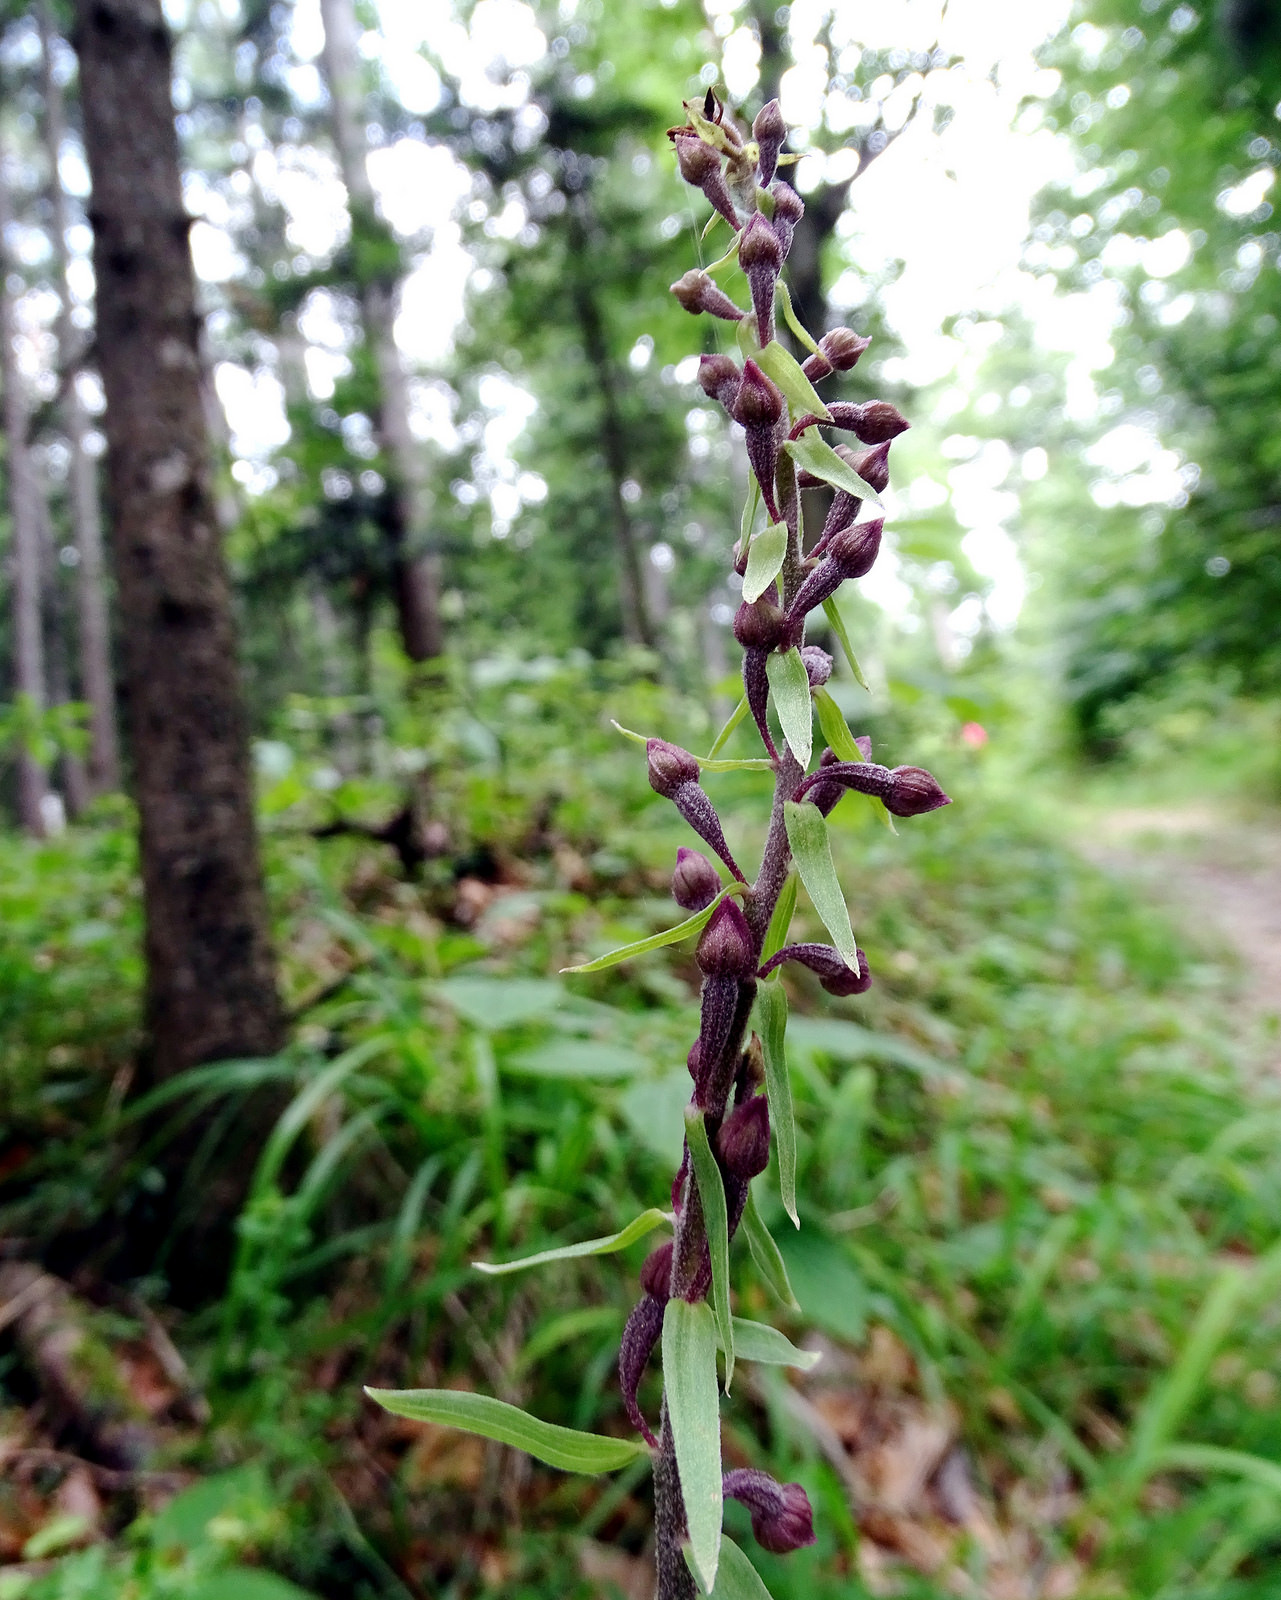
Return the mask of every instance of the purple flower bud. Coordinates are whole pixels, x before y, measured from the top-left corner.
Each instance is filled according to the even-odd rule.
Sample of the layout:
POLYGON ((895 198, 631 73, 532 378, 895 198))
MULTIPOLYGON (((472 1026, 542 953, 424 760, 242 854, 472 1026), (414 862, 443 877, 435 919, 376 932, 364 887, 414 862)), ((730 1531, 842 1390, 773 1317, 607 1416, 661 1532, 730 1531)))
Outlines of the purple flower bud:
POLYGON ((628 1418, 652 1447, 658 1443, 640 1410, 637 1398, 639 1386, 650 1356, 660 1337, 664 1318, 664 1304, 647 1294, 638 1303, 628 1319, 622 1339, 619 1362, 620 1387, 628 1418))
POLYGON ((799 785, 795 796, 796 800, 809 799, 811 789, 819 784, 835 783, 847 788, 881 799, 888 806, 893 784, 892 774, 883 766, 868 761, 854 762, 821 759, 819 769, 799 785))
POLYGON ((857 335, 844 326, 828 331, 819 340, 818 353, 810 355, 803 364, 803 371, 812 382, 827 376, 833 371, 844 371, 853 368, 872 340, 857 335))
POLYGON ((701 970, 710 977, 730 977, 741 979, 750 976, 755 970, 751 933, 744 914, 734 899, 728 897, 717 908, 703 932, 696 950, 696 960, 701 970))
POLYGON ((773 226, 785 259, 789 252, 796 225, 804 213, 804 204, 794 189, 779 179, 775 179, 770 188, 774 201, 773 226))
POLYGON ((710 862, 698 851, 683 846, 678 849, 677 861, 672 880, 672 894, 678 905, 692 912, 701 911, 713 901, 722 888, 720 876, 710 862))
POLYGON ((695 1040, 687 1055, 687 1068, 691 1077, 697 1085, 700 1077, 702 1057, 702 1042, 700 1038, 695 1040))
POLYGON ((669 1297, 671 1269, 674 1245, 672 1241, 668 1241, 653 1250, 643 1263, 640 1274, 641 1286, 647 1294, 661 1304, 665 1303, 669 1297))
POLYGON ((890 773, 890 792, 885 798, 884 804, 894 815, 905 818, 924 814, 952 803, 931 774, 923 769, 911 766, 900 766, 890 773))
POLYGON ((753 136, 759 145, 758 169, 761 186, 768 188, 775 176, 778 156, 787 135, 787 129, 776 98, 765 104, 757 114, 752 126, 753 136))
POLYGON ((823 989, 837 997, 845 997, 866 992, 871 986, 871 977, 864 952, 860 949, 856 950, 859 968, 857 973, 847 965, 838 951, 828 945, 805 943, 784 947, 761 968, 758 977, 763 978, 784 962, 793 961, 806 967, 817 975, 823 989))
POLYGON ((779 427, 787 412, 781 392, 751 359, 745 362, 741 384, 731 410, 731 416, 745 428, 747 453, 772 522, 780 521, 775 495, 775 480, 780 446, 779 427))
POLYGON ((844 579, 856 579, 865 575, 875 563, 881 544, 884 521, 878 518, 855 524, 830 535, 825 558, 840 567, 844 579))
POLYGON ((733 629, 736 640, 746 648, 768 652, 776 647, 783 633, 784 614, 780 606, 766 595, 753 602, 742 602, 735 616, 733 629))
POLYGON ((736 363, 727 354, 701 356, 698 373, 698 381, 708 397, 717 400, 732 415, 736 399, 742 380, 742 375, 736 363))
POLYGON ((829 406, 833 426, 852 432, 865 444, 876 445, 893 439, 908 428, 909 424, 895 406, 886 401, 872 401, 867 403, 835 402, 829 406))
POLYGON ((842 564, 826 554, 807 576, 794 597, 786 615, 786 622, 791 632, 795 633, 808 613, 833 595, 844 581, 847 575, 842 564))
MULTIPOLYGON (((846 458, 853 469, 878 493, 882 493, 888 485, 889 477, 888 469, 889 439, 859 454, 850 453, 846 458)), ((848 447, 837 446, 838 455, 848 447)))
POLYGON ((815 645, 807 645, 800 650, 801 658, 805 666, 811 689, 822 688, 830 678, 834 665, 832 656, 820 647, 815 645))
POLYGON ((783 252, 776 232, 761 212, 755 212, 749 219, 740 237, 738 260, 747 277, 756 316, 759 342, 763 346, 771 342, 774 336, 774 317, 773 313, 776 282, 783 263, 783 252))
POLYGON ((696 134, 677 133, 673 140, 676 150, 681 175, 688 183, 700 189, 713 208, 724 217, 733 231, 737 232, 740 225, 723 171, 721 157, 696 134))
POLYGON ((648 771, 650 786, 662 797, 674 799, 677 790, 686 783, 697 783, 700 769, 696 758, 681 747, 660 739, 649 739, 647 743, 648 771))
POLYGON ((684 309, 692 314, 706 313, 731 321, 741 320, 745 314, 714 282, 707 273, 699 269, 692 269, 670 286, 673 294, 684 309))
POLYGON ((684 820, 716 853, 737 879, 744 882, 745 878, 730 852, 719 818, 708 796, 699 784, 691 781, 680 785, 669 797, 684 820))
POLYGON ((763 743, 771 760, 777 761, 779 756, 769 728, 767 715, 769 688, 767 665, 769 650, 747 647, 744 652, 742 671, 745 697, 763 743))
POLYGON ((755 1095, 740 1104, 724 1121, 717 1135, 716 1148, 721 1161, 730 1174, 746 1182, 765 1170, 769 1161, 770 1129, 768 1107, 766 1096, 755 1095))
POLYGON ((872 741, 869 735, 855 736, 854 741, 860 752, 864 761, 870 762, 872 758, 872 741))
POLYGON ((734 1470, 723 1475, 723 1494, 739 1500, 749 1509, 754 1537, 763 1548, 775 1554, 784 1554, 815 1543, 812 1512, 805 1490, 798 1484, 780 1484, 764 1471, 748 1468, 734 1470))
POLYGON ((763 1050, 759 1036, 753 1031, 747 1047, 742 1053, 736 1078, 739 1099, 744 1100, 754 1093, 765 1082, 763 1050))

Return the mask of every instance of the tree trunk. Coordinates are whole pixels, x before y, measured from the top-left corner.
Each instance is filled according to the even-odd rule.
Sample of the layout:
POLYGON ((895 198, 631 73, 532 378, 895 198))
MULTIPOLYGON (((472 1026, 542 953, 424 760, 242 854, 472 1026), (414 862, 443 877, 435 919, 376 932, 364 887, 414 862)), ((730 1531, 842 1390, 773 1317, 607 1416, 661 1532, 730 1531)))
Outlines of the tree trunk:
MULTIPOLYGON (((0 378, 2 382, 12 534, 11 549, 14 648, 13 679, 15 697, 22 697, 30 711, 38 714, 44 710, 44 657, 41 607, 41 539, 37 487, 28 439, 28 409, 16 358, 16 325, 13 300, 8 284, 15 267, 9 257, 7 243, 12 215, 7 162, 0 152, 0 378)), ((25 831, 39 838, 46 832, 45 804, 48 791, 45 770, 25 747, 17 755, 19 820, 25 831)))
MULTIPOLYGON (((407 379, 394 334, 397 283, 365 274, 362 265, 359 292, 365 338, 376 368, 379 395, 378 438, 389 476, 385 529, 390 549, 392 590, 403 648, 412 662, 437 658, 444 650, 440 610, 441 564, 437 552, 423 548, 428 512, 419 447, 412 434, 407 379)), ((352 0, 320 0, 324 32, 322 63, 331 99, 333 134, 348 201, 354 237, 378 225, 373 190, 366 171, 367 144, 360 112, 358 31, 352 0)))
POLYGON ((72 301, 68 277, 67 204, 58 164, 65 131, 62 96, 53 65, 52 46, 54 34, 47 0, 42 0, 38 15, 42 43, 46 142, 50 173, 51 232, 59 307, 56 335, 62 386, 62 415, 70 449, 70 500, 74 542, 78 556, 76 590, 81 690, 90 708, 90 744, 87 766, 87 790, 92 795, 118 790, 121 781, 116 706, 96 464, 87 447, 89 421, 76 384, 80 369, 77 334, 72 321, 72 301))
POLYGON ((284 1040, 254 825, 248 743, 237 669, 230 597, 211 488, 198 347, 199 326, 171 100, 171 46, 158 0, 76 0, 76 47, 79 54, 85 143, 93 189, 90 212, 97 286, 97 348, 107 401, 108 480, 122 629, 124 678, 141 829, 152 1082, 204 1060, 274 1053, 284 1040))

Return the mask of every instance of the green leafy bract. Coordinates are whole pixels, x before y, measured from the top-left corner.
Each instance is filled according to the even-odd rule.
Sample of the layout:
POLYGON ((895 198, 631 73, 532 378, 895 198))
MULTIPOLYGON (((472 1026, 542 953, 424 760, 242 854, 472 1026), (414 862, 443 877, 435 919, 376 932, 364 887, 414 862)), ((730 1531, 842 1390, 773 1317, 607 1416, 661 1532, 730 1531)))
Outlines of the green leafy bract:
POLYGON ((784 653, 772 652, 766 656, 767 677, 785 739, 803 770, 807 767, 812 754, 812 708, 808 675, 798 648, 792 648, 784 653))
POLYGON ((762 964, 767 962, 786 944, 797 899, 798 881, 796 872, 789 872, 781 890, 767 931, 762 950, 762 964))
POLYGON ((781 1304, 793 1310, 799 1310, 800 1306, 793 1291, 782 1255, 760 1216, 753 1191, 749 1188, 741 1225, 753 1259, 764 1280, 781 1304))
MULTIPOLYGON (((739 770, 773 770, 773 763, 764 758, 724 759, 713 759, 714 753, 705 758, 694 757, 701 769, 716 772, 739 770)), ((610 723, 618 732, 631 741, 644 747, 649 743, 647 736, 625 727, 612 718, 610 723)), ((741 714, 736 714, 718 739, 715 748, 719 748, 741 718, 741 714)), ((746 700, 742 704, 746 709, 746 700)))
POLYGON ((489 1396, 447 1389, 387 1390, 366 1387, 365 1394, 389 1412, 414 1420, 456 1428, 515 1447, 560 1470, 589 1474, 618 1470, 649 1452, 643 1442, 596 1435, 549 1424, 512 1405, 489 1396))
POLYGON ((702 1207, 711 1260, 713 1301, 718 1329, 718 1339, 725 1356, 725 1388, 728 1395, 732 1379, 734 1362, 733 1324, 729 1291, 729 1249, 727 1205, 721 1173, 711 1150, 703 1111, 692 1105, 685 1110, 686 1138, 702 1207))
POLYGON ((692 1304, 678 1297, 666 1304, 662 1333, 662 1360, 668 1419, 672 1434, 689 1537, 691 1566, 706 1592, 715 1585, 720 1553, 723 1509, 719 1403, 716 1361, 717 1338, 713 1313, 705 1301, 692 1304))
POLYGON ((748 714, 749 708, 747 697, 743 696, 718 734, 706 758, 700 758, 700 765, 714 760, 738 726, 748 714))
POLYGON ((864 690, 870 690, 851 643, 846 626, 835 597, 834 595, 823 602, 824 613, 837 636, 841 644, 855 679, 864 690))
POLYGON ((765 528, 752 540, 743 582, 742 596, 746 602, 755 602, 776 579, 781 569, 787 551, 788 529, 786 523, 775 523, 765 528))
POLYGON ((775 340, 762 347, 759 343, 755 317, 744 317, 737 325, 738 344, 745 358, 751 358, 775 384, 785 397, 794 417, 811 413, 824 422, 831 422, 831 414, 796 360, 779 341, 775 340))
POLYGON ((784 806, 786 831, 801 879, 837 950, 850 968, 857 973, 859 966, 855 942, 848 911, 833 865, 826 822, 816 806, 805 801, 798 803, 788 801, 784 806))
POLYGON ((879 495, 812 427, 797 439, 784 441, 783 447, 797 465, 834 487, 843 490, 860 499, 880 505, 879 495))
POLYGON ((772 1600, 770 1593, 746 1554, 725 1535, 721 1543, 721 1562, 715 1585, 710 1591, 702 1587, 697 1569, 693 1563, 689 1549, 685 1546, 685 1556, 702 1594, 707 1595, 709 1600, 772 1600))
POLYGON ((848 727, 844 715, 825 687, 814 691, 814 700, 821 730, 828 745, 842 762, 862 762, 864 757, 848 727))
POLYGON ((756 1006, 762 1042, 771 1127, 778 1156, 780 1192, 784 1208, 795 1226, 800 1227, 795 1198, 796 1161, 796 1139, 792 1095, 785 1054, 785 1035, 787 1020, 787 999, 781 983, 776 976, 757 987, 756 1006))
POLYGON ((737 1357, 763 1364, 789 1366, 808 1371, 821 1360, 821 1352, 803 1350, 794 1345, 785 1335, 770 1325, 735 1317, 733 1326, 737 1357))
POLYGON ((650 1208, 643 1212, 621 1230, 616 1233, 570 1245, 548 1249, 527 1257, 505 1263, 473 1262, 473 1267, 480 1272, 493 1276, 512 1273, 552 1262, 617 1252, 622 1250, 662 1225, 672 1225, 672 1215, 657 1208, 650 1208))
POLYGON ((707 924, 716 908, 729 895, 743 892, 744 885, 736 883, 726 886, 710 905, 673 927, 616 949, 589 962, 562 969, 562 973, 581 974, 605 970, 626 960, 675 943, 700 931, 707 924))
POLYGON ((780 275, 776 285, 776 295, 782 310, 785 323, 796 338, 810 353, 819 353, 819 346, 800 321, 795 312, 787 285, 780 275))

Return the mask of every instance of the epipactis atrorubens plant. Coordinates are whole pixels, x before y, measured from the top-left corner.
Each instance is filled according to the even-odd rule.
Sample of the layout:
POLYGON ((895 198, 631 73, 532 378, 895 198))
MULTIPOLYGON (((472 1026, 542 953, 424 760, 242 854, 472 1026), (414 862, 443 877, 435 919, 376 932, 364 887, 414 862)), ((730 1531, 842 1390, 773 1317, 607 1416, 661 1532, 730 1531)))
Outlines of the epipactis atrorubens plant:
POLYGON ((795 1134, 784 1046, 787 1006, 778 971, 788 961, 810 968, 826 991, 841 998, 865 992, 872 980, 833 869, 825 818, 851 789, 889 816, 913 817, 948 804, 948 797, 924 769, 875 765, 868 738, 855 738, 826 687, 833 659, 805 639, 806 618, 820 607, 862 681, 834 598, 843 583, 868 573, 880 549, 883 521, 860 513, 887 486, 889 442, 908 425, 894 406, 882 401, 824 404, 814 384, 855 365, 869 341, 839 327, 815 342, 796 320, 781 274, 804 203, 777 174, 786 130, 776 101, 764 106, 746 136, 709 91, 706 101, 686 103, 687 123, 670 131, 681 175, 701 192, 736 235, 726 256, 671 286, 684 309, 735 323, 743 364, 724 354, 701 357, 700 384, 744 430, 753 479, 734 560, 744 588, 733 631, 743 648, 743 698, 705 759, 662 739, 630 735, 646 745, 650 785, 673 805, 730 876, 696 849, 679 850, 671 890, 689 917, 665 932, 568 971, 594 971, 695 934, 702 979, 700 1032, 687 1057, 694 1090, 685 1114, 686 1139, 668 1211, 652 1208, 616 1234, 480 1270, 498 1274, 556 1260, 619 1251, 660 1226, 673 1230, 640 1270, 642 1296, 625 1327, 619 1365, 623 1402, 640 1439, 597 1436, 550 1425, 494 1398, 456 1391, 370 1391, 390 1411, 498 1439, 565 1470, 592 1473, 618 1469, 648 1452, 653 1460, 658 1600, 687 1600, 699 1590, 727 1600, 766 1594, 749 1561, 721 1532, 725 1495, 745 1503, 757 1542, 780 1554, 814 1542, 811 1510, 805 1491, 754 1469, 721 1470, 717 1351, 729 1393, 736 1358, 804 1367, 816 1360, 770 1326, 734 1317, 730 1297, 730 1242, 741 1229, 763 1280, 783 1304, 796 1308, 782 1258, 756 1209, 750 1185, 765 1171, 774 1140, 783 1206, 797 1227, 795 1134), (744 766, 774 773, 773 806, 760 870, 750 882, 732 853, 700 775, 744 766), (807 555, 803 549, 801 494, 821 484, 835 491, 822 533, 807 555), (832 943, 788 943, 799 877, 832 943), (743 761, 717 758, 735 727, 750 715, 764 747, 765 757, 743 761), (664 1383, 662 1409, 651 1425, 638 1401, 641 1378, 660 1345, 664 1383), (799 363, 775 337, 776 309, 808 356, 799 363), (825 442, 823 427, 852 435, 862 448, 825 442), (826 746, 811 769, 815 710, 826 746), (745 276, 749 311, 726 291, 745 276), (767 713, 772 701, 782 737, 776 742, 767 713), (753 531, 762 504, 767 525, 753 531))

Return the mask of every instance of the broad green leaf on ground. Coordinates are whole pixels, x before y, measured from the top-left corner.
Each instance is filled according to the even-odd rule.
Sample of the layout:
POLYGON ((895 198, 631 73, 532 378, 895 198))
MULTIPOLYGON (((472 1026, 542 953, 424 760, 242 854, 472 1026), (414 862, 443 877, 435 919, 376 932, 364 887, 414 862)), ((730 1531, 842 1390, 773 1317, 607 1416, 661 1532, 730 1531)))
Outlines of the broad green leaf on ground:
POLYGON ((690 1079, 686 1068, 680 1067, 660 1077, 638 1079, 629 1084, 619 1097, 619 1109, 629 1128, 643 1146, 662 1161, 674 1161, 680 1149, 684 1134, 684 1111, 689 1099, 690 1079))
POLYGON ((826 688, 818 688, 813 695, 821 730, 828 745, 840 760, 846 762, 862 762, 864 758, 849 728, 844 715, 826 688))
POLYGON ((711 1150, 703 1111, 690 1105, 685 1112, 685 1131, 702 1207, 711 1260, 713 1297, 720 1345, 725 1354, 725 1387, 727 1395, 732 1381, 734 1361, 734 1347, 729 1285, 729 1250, 727 1205, 721 1173, 711 1150))
POLYGON ((788 1010, 786 996, 780 980, 776 976, 757 985, 756 1008, 763 1051, 770 1122, 778 1157, 780 1189, 783 1206, 795 1227, 800 1227, 795 1196, 796 1159, 796 1138, 792 1095, 785 1054, 785 1038, 788 1010))
POLYGON ((190 1588, 183 1591, 188 1600, 315 1600, 314 1591, 301 1589, 291 1582, 273 1573, 241 1565, 235 1565, 195 1580, 190 1588))
POLYGON ((730 884, 708 906, 675 926, 607 953, 586 963, 561 969, 565 974, 581 974, 604 970, 625 961, 678 942, 702 930, 719 904, 729 895, 742 892, 744 885, 730 884))
POLYGON ((645 1070, 648 1064, 645 1058, 623 1045, 589 1039, 557 1038, 528 1049, 504 1056, 501 1063, 503 1072, 533 1077, 577 1079, 616 1079, 633 1077, 645 1070))
POLYGON ((414 1420, 456 1428, 515 1447, 560 1470, 588 1474, 617 1470, 649 1452, 644 1442, 595 1435, 546 1423, 517 1408, 490 1396, 446 1389, 394 1390, 366 1388, 365 1393, 388 1412, 414 1420))
POLYGON ((789 1366, 809 1371, 821 1360, 821 1352, 803 1350, 797 1347, 782 1333, 770 1325, 735 1317, 733 1327, 737 1358, 764 1364, 789 1366))
POLYGON ((544 1017, 565 1000, 565 988, 551 980, 460 974, 434 983, 433 991, 443 996, 450 1006, 467 1021, 486 1031, 494 1031, 544 1017))
POLYGON ((870 1294, 868 1285, 842 1245, 824 1233, 808 1228, 799 1234, 785 1235, 781 1248, 789 1276, 806 1318, 837 1337, 855 1344, 863 1339, 870 1307, 870 1294))
POLYGON ((856 681, 866 691, 869 687, 851 643, 846 625, 835 596, 831 596, 823 602, 824 613, 838 638, 856 681))
POLYGON ((749 710, 747 698, 743 696, 718 734, 705 760, 710 761, 715 759, 738 726, 747 715, 749 710))
POLYGON ((666 1304, 662 1334, 662 1362, 665 1394, 686 1515, 693 1572, 708 1592, 715 1585, 720 1551, 723 1510, 716 1324, 712 1311, 705 1301, 692 1304, 676 1297, 666 1304))
POLYGON ((812 754, 812 708, 808 675, 798 648, 792 648, 784 653, 770 652, 766 658, 767 677, 784 736, 795 757, 804 770, 808 765, 812 754))
POLYGON ((742 1229, 754 1261, 766 1284, 782 1305, 798 1311, 800 1307, 792 1288, 785 1263, 777 1245, 760 1216, 750 1185, 742 1219, 742 1229))
POLYGON ((659 1227, 672 1225, 672 1215, 657 1208, 650 1208, 643 1212, 621 1230, 613 1234, 570 1245, 548 1249, 530 1256, 504 1263, 472 1262, 473 1267, 480 1272, 494 1276, 520 1271, 547 1263, 621 1251, 659 1227))
POLYGON ((759 343, 755 317, 744 317, 737 325, 737 340, 744 357, 752 359, 775 384, 787 400, 793 418, 808 414, 815 415, 825 422, 830 422, 831 414, 797 361, 776 338, 763 348, 759 343))
POLYGON ((752 540, 743 581, 742 595, 745 602, 755 602, 775 580, 780 572, 787 549, 788 529, 786 523, 776 523, 766 527, 752 540))
POLYGON ((811 353, 818 353, 819 346, 800 321, 794 309, 789 290, 781 275, 776 283, 776 295, 781 306, 785 323, 803 347, 811 353))
POLYGON ((816 428, 810 428, 797 439, 784 441, 783 447, 797 465, 836 488, 843 490, 855 497, 877 505, 881 503, 876 490, 869 484, 828 444, 821 438, 816 428))
POLYGON ((772 1600, 770 1593, 746 1554, 726 1536, 722 1536, 721 1561, 714 1588, 709 1591, 701 1586, 698 1571, 691 1558, 689 1547, 685 1547, 686 1560, 702 1593, 710 1600, 772 1600))
POLYGON ((789 801, 784 806, 786 831, 801 879, 837 950, 850 968, 857 973, 859 968, 855 942, 847 908, 833 865, 826 822, 816 806, 806 801, 798 803, 789 801))

